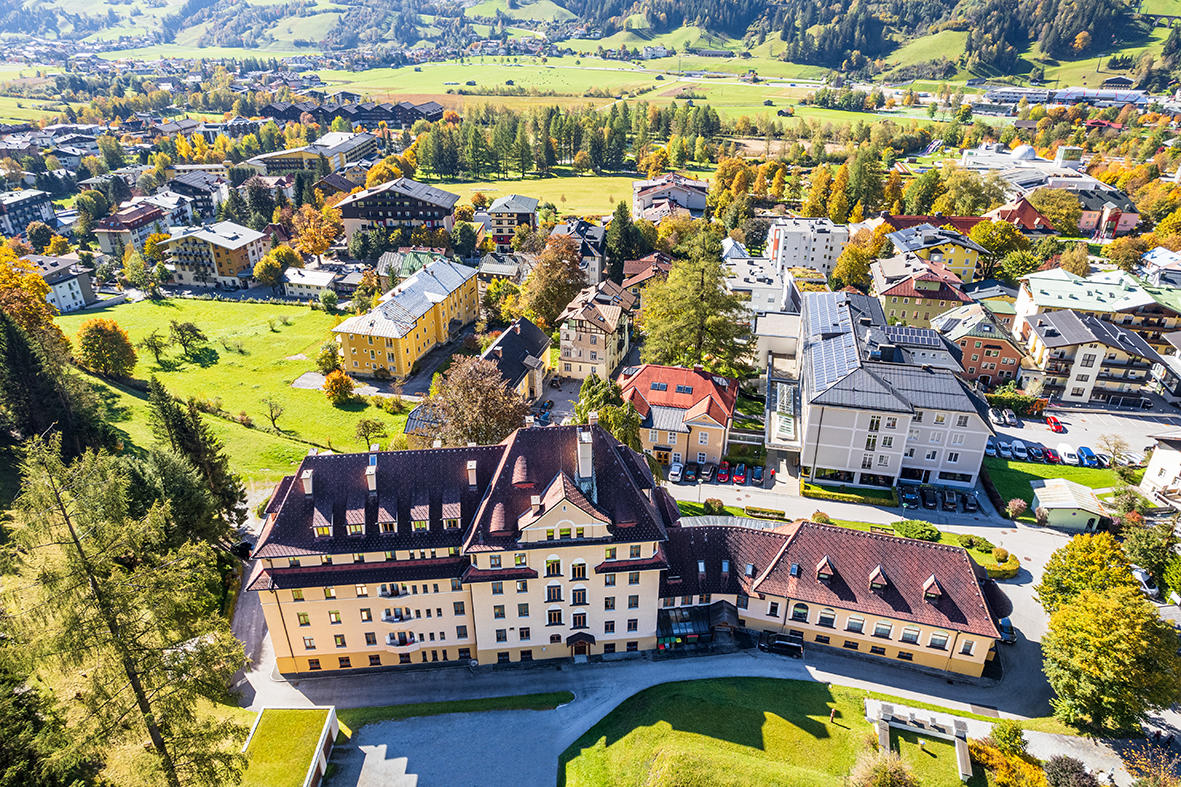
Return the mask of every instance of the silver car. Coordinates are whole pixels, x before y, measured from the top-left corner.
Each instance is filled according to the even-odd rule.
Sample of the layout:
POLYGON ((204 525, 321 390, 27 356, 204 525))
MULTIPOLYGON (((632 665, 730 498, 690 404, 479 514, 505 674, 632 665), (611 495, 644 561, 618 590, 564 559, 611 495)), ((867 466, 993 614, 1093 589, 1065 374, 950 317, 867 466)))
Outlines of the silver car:
POLYGON ((1020 424, 1018 417, 1012 409, 1005 409, 1003 413, 1006 425, 1017 426, 1020 424))

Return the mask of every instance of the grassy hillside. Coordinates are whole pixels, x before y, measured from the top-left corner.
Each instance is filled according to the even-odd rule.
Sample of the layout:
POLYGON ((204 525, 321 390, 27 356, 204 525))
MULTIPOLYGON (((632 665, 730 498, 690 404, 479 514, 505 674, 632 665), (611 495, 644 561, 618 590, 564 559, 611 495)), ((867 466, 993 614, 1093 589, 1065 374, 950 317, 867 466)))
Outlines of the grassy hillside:
POLYGON ((464 11, 466 16, 479 17, 495 17, 498 11, 511 19, 529 19, 545 21, 562 21, 571 20, 576 17, 573 13, 550 0, 539 0, 527 3, 517 3, 515 8, 509 8, 507 0, 484 0, 464 11))

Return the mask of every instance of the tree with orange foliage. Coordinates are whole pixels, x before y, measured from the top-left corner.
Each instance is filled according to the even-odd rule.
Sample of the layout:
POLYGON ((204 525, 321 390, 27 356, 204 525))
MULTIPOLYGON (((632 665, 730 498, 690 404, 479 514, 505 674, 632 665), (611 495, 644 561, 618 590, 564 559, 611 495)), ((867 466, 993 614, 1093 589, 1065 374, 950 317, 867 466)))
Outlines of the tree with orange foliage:
POLYGON ((292 223, 296 234, 294 244, 295 248, 304 254, 315 255, 319 260, 332 244, 343 228, 340 210, 326 205, 321 211, 305 204, 293 216, 292 223))
POLYGON ((54 321, 58 311, 48 303, 49 286, 30 263, 18 258, 9 246, 4 245, 0 247, 0 310, 9 316, 28 333, 42 342, 47 350, 64 348, 67 343, 64 335, 54 321))
POLYGON ((78 334, 77 358, 79 365, 94 373, 104 377, 128 377, 137 362, 137 355, 126 331, 116 321, 106 318, 93 318, 82 324, 78 334))

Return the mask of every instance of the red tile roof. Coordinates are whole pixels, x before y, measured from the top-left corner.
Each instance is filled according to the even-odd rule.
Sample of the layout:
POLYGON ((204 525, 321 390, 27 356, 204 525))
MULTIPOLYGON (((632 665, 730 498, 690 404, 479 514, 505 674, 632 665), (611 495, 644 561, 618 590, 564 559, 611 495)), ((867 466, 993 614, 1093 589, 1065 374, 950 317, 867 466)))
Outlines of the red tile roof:
POLYGON ((1001 205, 986 214, 989 219, 1007 222, 1019 229, 1028 231, 1035 230, 1054 231, 1051 222, 1032 205, 1024 196, 1015 201, 1001 205))
POLYGON ((625 369, 618 379, 624 400, 630 402, 644 418, 652 406, 676 408, 686 411, 682 420, 691 419, 700 415, 707 415, 724 427, 733 416, 738 390, 738 380, 713 374, 698 367, 693 369, 651 364, 645 364, 637 368, 625 369))
POLYGON ((978 216, 911 215, 886 215, 884 220, 897 230, 903 230, 923 224, 929 224, 935 227, 950 226, 966 236, 974 225, 986 219, 978 216))

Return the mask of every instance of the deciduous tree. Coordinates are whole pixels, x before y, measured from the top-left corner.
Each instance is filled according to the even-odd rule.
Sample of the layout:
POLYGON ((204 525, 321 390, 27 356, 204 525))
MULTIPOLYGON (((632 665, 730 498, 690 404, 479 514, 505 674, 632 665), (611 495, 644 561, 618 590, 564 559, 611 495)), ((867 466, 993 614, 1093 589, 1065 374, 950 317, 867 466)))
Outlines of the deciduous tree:
POLYGON ((354 381, 342 370, 337 368, 326 375, 323 387, 328 398, 335 406, 341 406, 352 400, 355 386, 354 381))
POLYGON ((551 330, 564 309, 585 285, 585 278, 580 266, 581 258, 577 244, 571 237, 561 236, 550 236, 536 264, 523 285, 520 300, 521 310, 544 330, 551 330))
POLYGON ((1090 273, 1090 267, 1089 256, 1086 244, 1076 243, 1070 246, 1060 255, 1059 266, 1064 270, 1081 277, 1087 277, 1090 273))
POLYGON ((845 246, 834 265, 830 280, 830 285, 835 291, 848 286, 854 287, 863 291, 867 291, 872 280, 870 268, 872 257, 868 251, 858 244, 850 243, 845 246))
POLYGON ((277 421, 285 411, 285 407, 282 402, 275 398, 269 396, 264 398, 260 401, 266 410, 266 414, 272 428, 278 430, 277 421))
POLYGON ((208 338, 204 333, 194 322, 171 320, 169 324, 170 328, 170 338, 172 342, 180 345, 185 355, 191 356, 195 350, 199 349, 208 342, 208 338))
POLYGON ((448 446, 461 446, 473 442, 480 445, 490 445, 498 442, 523 425, 528 406, 521 397, 507 387, 497 367, 489 361, 471 356, 457 357, 449 369, 442 374, 424 405, 432 411, 437 421, 435 436, 448 446))
POLYGON ((1052 554, 1044 569, 1041 583, 1035 589, 1039 600, 1048 614, 1052 614, 1069 603, 1084 590, 1103 592, 1120 588, 1135 587, 1125 554, 1110 533, 1085 533, 1076 536, 1052 554))
POLYGON ((1058 232, 1067 236, 1076 236, 1079 232, 1079 222, 1082 212, 1078 198, 1068 190, 1062 189, 1042 188, 1029 195, 1028 200, 1040 212, 1047 218, 1058 232))
POLYGON ((52 239, 54 234, 50 227, 42 221, 34 221, 29 223, 25 231, 25 235, 35 252, 40 253, 46 248, 52 239))
POLYGON ((316 256, 318 260, 328 249, 343 228, 339 210, 328 205, 319 210, 305 203, 293 217, 293 226, 296 233, 295 248, 302 253, 316 256))
POLYGON ((355 435, 366 451, 374 443, 375 439, 387 437, 389 433, 387 427, 382 421, 371 418, 362 418, 358 420, 355 429, 355 435))
POLYGON ((137 358, 135 350, 126 331, 112 319, 97 317, 84 322, 80 328, 77 338, 77 359, 80 365, 90 371, 105 377, 128 377, 134 368, 137 358))
POLYGON ((157 364, 161 362, 161 353, 171 344, 170 339, 160 334, 158 330, 154 330, 137 343, 137 347, 151 352, 157 364))

